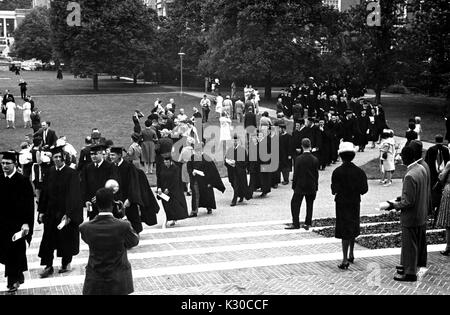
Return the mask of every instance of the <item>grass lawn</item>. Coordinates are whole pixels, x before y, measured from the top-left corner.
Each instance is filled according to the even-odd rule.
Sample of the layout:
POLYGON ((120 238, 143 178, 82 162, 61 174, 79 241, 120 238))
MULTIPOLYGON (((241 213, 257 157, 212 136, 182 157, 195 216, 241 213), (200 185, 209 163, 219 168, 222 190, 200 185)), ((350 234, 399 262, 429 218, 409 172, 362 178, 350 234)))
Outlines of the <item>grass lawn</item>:
MULTIPOLYGON (((192 106, 198 106, 200 99, 185 94, 181 96, 175 91, 155 86, 142 87, 135 88, 126 82, 112 80, 102 77, 99 83, 101 88, 109 93, 100 94, 86 93, 91 87, 91 79, 72 79, 58 81, 49 77, 51 73, 43 72, 23 72, 31 86, 37 107, 42 111, 40 120, 51 121, 51 128, 55 130, 58 136, 66 135, 67 139, 75 148, 79 152, 84 145, 84 138, 91 133, 91 128, 98 128, 106 139, 112 139, 115 145, 120 145, 126 148, 131 144, 131 136, 133 129, 132 114, 137 109, 141 110, 147 118, 157 97, 162 100, 164 105, 168 103, 170 98, 174 98, 178 108, 184 108, 187 115, 192 116, 192 106), (43 74, 49 81, 47 86, 41 78, 43 74), (79 89, 79 95, 72 95, 79 89), (42 92, 36 88, 42 88, 42 92)), ((16 129, 6 129, 6 122, 2 115, 0 122, 0 151, 11 149, 19 150, 20 143, 24 141, 24 136, 32 131, 32 129, 23 129, 22 110, 16 110, 16 129)), ((19 89, 12 89, 12 79, 0 79, 0 90, 10 89, 16 98, 17 104, 21 104, 19 89)), ((218 125, 218 121, 211 111, 209 124, 214 124, 218 125)), ((226 175, 226 170, 223 164, 218 164, 221 175, 226 175)), ((151 184, 155 183, 155 174, 148 178, 151 184)), ((9 73, 0 72, 0 78, 5 78, 5 74, 9 73)), ((141 120, 142 127, 145 120, 141 120)))
MULTIPOLYGON (((361 167, 361 168, 366 174, 368 179, 371 180, 381 179, 382 174, 381 173, 380 167, 380 163, 378 158, 377 158, 370 161, 361 167)), ((406 166, 397 164, 396 169, 394 173, 392 178, 395 179, 403 179, 404 176, 406 172, 406 166)))

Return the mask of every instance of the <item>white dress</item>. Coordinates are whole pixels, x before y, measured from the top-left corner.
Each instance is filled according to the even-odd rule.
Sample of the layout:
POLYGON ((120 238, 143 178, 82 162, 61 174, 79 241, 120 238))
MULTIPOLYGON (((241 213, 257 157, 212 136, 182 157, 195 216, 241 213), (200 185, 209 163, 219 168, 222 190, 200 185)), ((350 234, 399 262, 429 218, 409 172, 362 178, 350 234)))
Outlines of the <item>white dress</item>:
POLYGON ((222 117, 219 119, 220 125, 220 141, 226 141, 231 140, 231 125, 232 121, 228 118, 226 117, 222 117))
POLYGON ((223 97, 219 96, 216 99, 216 106, 215 111, 220 114, 222 114, 223 108, 223 101, 224 101, 223 97))
POLYGON ((31 104, 29 102, 25 102, 22 107, 23 111, 23 119, 25 123, 31 121, 30 114, 31 116, 31 104))
POLYGON ((8 102, 7 104, 6 102, 6 110, 7 108, 6 115, 6 120, 9 121, 15 121, 15 114, 16 104, 12 102, 8 102))

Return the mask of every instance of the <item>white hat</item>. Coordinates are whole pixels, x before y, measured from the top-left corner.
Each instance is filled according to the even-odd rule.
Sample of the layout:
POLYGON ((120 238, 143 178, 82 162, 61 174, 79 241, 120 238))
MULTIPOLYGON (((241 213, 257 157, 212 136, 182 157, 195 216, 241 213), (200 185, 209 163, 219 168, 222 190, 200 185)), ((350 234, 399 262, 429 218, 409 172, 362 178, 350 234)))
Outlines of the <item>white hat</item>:
POLYGON ((339 147, 338 154, 340 154, 346 152, 356 152, 355 148, 353 143, 349 142, 342 142, 339 147))

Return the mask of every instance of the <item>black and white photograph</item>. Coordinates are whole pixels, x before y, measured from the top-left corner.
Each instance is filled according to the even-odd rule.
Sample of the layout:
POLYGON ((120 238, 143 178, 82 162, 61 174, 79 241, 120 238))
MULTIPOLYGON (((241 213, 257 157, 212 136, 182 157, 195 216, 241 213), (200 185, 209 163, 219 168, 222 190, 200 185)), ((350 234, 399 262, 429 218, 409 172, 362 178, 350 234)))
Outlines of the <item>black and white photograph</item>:
POLYGON ((441 0, 0 0, 0 295, 113 296, 118 295, 165 296, 164 303, 172 311, 275 311, 280 304, 277 297, 330 295, 450 295, 450 1, 441 0))

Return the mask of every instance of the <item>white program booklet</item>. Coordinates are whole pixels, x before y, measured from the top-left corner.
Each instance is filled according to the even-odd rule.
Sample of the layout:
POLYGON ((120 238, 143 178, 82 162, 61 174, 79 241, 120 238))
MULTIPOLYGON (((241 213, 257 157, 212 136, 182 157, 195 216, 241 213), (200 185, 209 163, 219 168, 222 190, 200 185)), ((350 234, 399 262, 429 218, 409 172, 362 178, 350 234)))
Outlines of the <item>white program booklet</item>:
POLYGON ((18 232, 13 235, 12 240, 14 242, 24 237, 26 234, 24 230, 22 230, 18 232))
POLYGON ((167 195, 163 193, 162 193, 158 195, 160 196, 159 197, 165 201, 168 202, 170 199, 171 198, 167 195))

